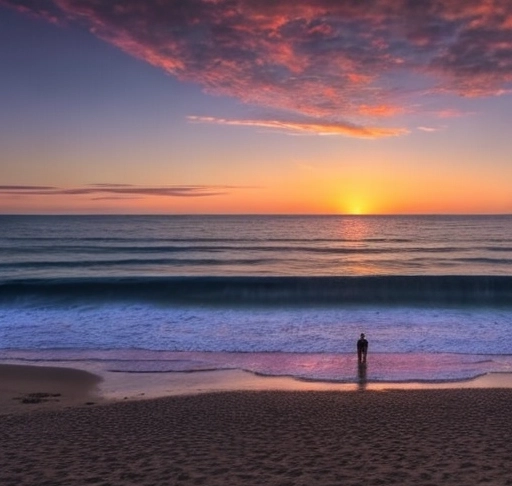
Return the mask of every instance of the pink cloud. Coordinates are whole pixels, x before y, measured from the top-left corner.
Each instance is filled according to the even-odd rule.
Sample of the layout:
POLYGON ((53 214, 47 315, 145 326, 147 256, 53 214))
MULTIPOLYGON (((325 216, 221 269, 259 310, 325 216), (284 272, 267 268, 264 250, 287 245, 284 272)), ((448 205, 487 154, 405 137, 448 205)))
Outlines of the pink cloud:
POLYGON ((62 18, 62 11, 55 4, 52 0, 24 0, 20 1, 10 0, 0 0, 0 6, 6 6, 11 7, 21 13, 42 18, 49 22, 57 24, 62 18))
POLYGON ((420 126, 419 125, 418 130, 430 133, 439 131, 440 129, 441 128, 429 127, 424 126, 420 126))
POLYGON ((370 106, 368 105, 362 104, 359 109, 360 114, 368 115, 374 117, 390 117, 397 114, 402 113, 406 110, 399 106, 391 106, 383 104, 379 105, 370 106))
POLYGON ((452 109, 448 108, 447 109, 441 110, 434 113, 434 115, 438 118, 456 118, 470 116, 476 114, 473 112, 462 112, 456 109, 452 109))
POLYGON ((402 135, 407 132, 403 129, 399 128, 384 128, 359 126, 348 124, 323 122, 317 121, 304 121, 300 122, 273 120, 242 120, 195 116, 189 116, 188 118, 191 122, 200 123, 208 123, 224 125, 258 127, 281 131, 289 133, 298 133, 324 135, 342 135, 360 138, 379 138, 402 135))
MULTIPOLYGON (((509 92, 512 87, 512 2, 508 0, 424 0, 420 2, 403 0, 334 1, 330 0, 146 0, 101 1, 95 0, 0 0, 5 4, 49 18, 58 14, 63 21, 83 23, 98 37, 186 82, 198 83, 208 93, 235 97, 243 102, 319 120, 317 125, 363 128, 382 116, 392 116, 406 112, 413 94, 429 92, 431 96, 446 93, 467 97, 492 96, 509 92)), ((343 135, 360 136, 359 129, 334 130, 343 135)))

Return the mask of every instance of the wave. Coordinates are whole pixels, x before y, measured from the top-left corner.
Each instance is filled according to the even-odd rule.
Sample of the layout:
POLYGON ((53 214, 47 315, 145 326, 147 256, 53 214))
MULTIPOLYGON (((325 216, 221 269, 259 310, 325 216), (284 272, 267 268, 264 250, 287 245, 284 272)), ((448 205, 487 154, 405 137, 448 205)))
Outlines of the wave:
MULTIPOLYGON (((337 243, 355 242, 359 243, 363 242, 382 243, 411 243, 413 240, 405 238, 380 238, 376 237, 362 238, 291 238, 253 237, 249 238, 237 237, 233 238, 211 237, 183 237, 161 238, 162 237, 148 238, 105 237, 81 237, 79 241, 96 243, 100 242, 105 243, 117 243, 124 244, 128 243, 137 244, 149 244, 165 242, 192 243, 214 243, 218 242, 229 243, 252 243, 256 242, 297 243, 337 243)), ((31 237, 11 237, 7 236, 2 239, 7 242, 32 242, 39 244, 41 241, 54 243, 69 243, 70 237, 55 237, 51 236, 31 237)))
POLYGON ((0 268, 12 269, 35 268, 41 268, 45 269, 57 267, 58 268, 77 268, 81 269, 98 267, 102 268, 106 266, 129 266, 162 265, 176 266, 185 265, 209 266, 224 265, 255 265, 272 262, 271 259, 242 258, 238 259, 217 259, 207 258, 187 259, 183 258, 179 259, 171 258, 151 258, 141 259, 133 258, 131 259, 114 259, 110 260, 106 259, 99 260, 77 261, 40 261, 26 262, 4 263, 0 264, 0 268))
MULTIPOLYGON (((512 253, 512 246, 469 246, 465 247, 445 245, 426 246, 394 244, 395 242, 385 241, 385 245, 372 247, 361 243, 344 246, 348 241, 343 242, 331 240, 282 240, 268 240, 256 245, 254 241, 236 240, 215 240, 186 242, 176 241, 165 243, 159 240, 144 245, 131 241, 120 241, 112 245, 105 241, 101 244, 87 244, 84 238, 81 243, 72 243, 60 244, 52 240, 43 246, 39 240, 37 245, 14 245, 8 248, 0 248, 0 267, 15 267, 16 265, 37 266, 38 261, 33 258, 44 253, 47 260, 52 255, 58 255, 58 260, 47 262, 55 266, 69 262, 65 258, 75 259, 77 254, 82 256, 87 255, 95 261, 102 263, 102 259, 95 260, 97 255, 117 255, 115 262, 121 264, 132 255, 144 256, 149 255, 170 255, 211 254, 228 253, 232 255, 248 253, 273 254, 280 258, 292 252, 303 254, 306 258, 310 255, 354 256, 411 255, 411 259, 416 254, 422 255, 433 254, 449 257, 455 262, 464 263, 512 263, 512 259, 506 258, 500 259, 486 255, 512 253), (463 256, 468 252, 480 252, 484 256, 463 256), (322 247, 319 243, 326 244, 322 247)), ((139 263, 145 263, 141 257, 139 263)))
POLYGON ((327 304, 338 305, 352 304, 427 305, 512 305, 512 277, 508 276, 380 276, 356 277, 169 277, 42 279, 0 281, 0 304, 15 304, 46 301, 57 303, 84 302, 112 302, 121 301, 200 305, 277 305, 284 304, 307 305, 327 304))
POLYGON ((80 363, 94 363, 95 367, 110 372, 135 373, 139 374, 154 373, 192 373, 204 371, 233 370, 242 370, 262 376, 287 376, 306 381, 342 383, 362 383, 363 378, 366 382, 381 383, 444 383, 465 381, 492 373, 510 373, 511 356, 506 356, 499 362, 491 360, 481 361, 474 355, 455 355, 447 353, 412 354, 392 353, 373 353, 371 364, 367 374, 363 375, 359 369, 355 369, 353 353, 318 354, 314 353, 250 353, 182 352, 117 350, 113 352, 94 351, 90 353, 65 350, 57 353, 44 350, 38 350, 34 352, 12 351, 0 352, 0 356, 4 362, 47 363, 64 362, 73 367, 80 363), (125 360, 127 352, 130 358, 125 360))
MULTIPOLYGON (((219 244, 209 245, 174 245, 130 246, 123 245, 115 246, 69 245, 44 247, 45 253, 59 253, 57 254, 84 252, 97 254, 120 253, 132 253, 143 254, 184 252, 182 253, 205 252, 217 252, 221 251, 238 252, 248 251, 257 252, 288 252, 292 251, 308 253, 347 254, 372 254, 405 253, 460 253, 462 248, 446 246, 432 247, 418 247, 412 246, 407 248, 387 247, 376 248, 360 247, 321 247, 298 245, 289 245, 285 246, 279 245, 223 245, 219 244)), ((10 255, 25 254, 36 254, 41 251, 41 247, 27 247, 11 248, 6 252, 10 255)), ((476 247, 470 249, 491 252, 512 252, 512 247, 476 247)))
MULTIPOLYGON (((46 248, 44 250, 46 256, 56 254, 60 256, 68 254, 73 256, 79 253, 96 255, 97 254, 127 254, 147 255, 158 254, 195 254, 199 253, 206 254, 214 254, 225 252, 242 254, 247 252, 278 255, 293 252, 333 255, 376 255, 397 253, 397 249, 393 248, 321 248, 298 246, 229 246, 223 245, 199 246, 179 246, 175 246, 115 247, 73 246, 46 248)), ((41 248, 20 248, 16 249, 9 249, 8 255, 37 255, 41 254, 41 248)), ((433 253, 458 252, 455 248, 445 248, 425 250, 413 248, 399 251, 410 253, 418 252, 433 253)), ((11 262, 0 263, 0 267, 7 266, 24 265, 28 266, 32 264, 37 265, 37 261, 28 260, 17 263, 11 262)), ((61 260, 47 262, 53 265, 57 265, 68 262, 61 260)), ((126 260, 119 258, 116 262, 122 264, 126 260)), ((100 263, 104 260, 96 260, 92 263, 98 262, 100 263)), ((140 259, 141 264, 146 260, 140 259)), ((0 248, 0 255, 3 253, 0 248)))

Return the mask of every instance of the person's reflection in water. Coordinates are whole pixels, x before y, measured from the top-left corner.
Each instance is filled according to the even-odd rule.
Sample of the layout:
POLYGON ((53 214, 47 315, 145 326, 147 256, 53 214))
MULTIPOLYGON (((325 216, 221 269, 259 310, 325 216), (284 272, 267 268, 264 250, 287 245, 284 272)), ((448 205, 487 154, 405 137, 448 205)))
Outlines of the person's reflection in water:
POLYGON ((358 386, 359 390, 363 391, 366 389, 367 379, 367 366, 365 362, 359 362, 358 365, 358 386))

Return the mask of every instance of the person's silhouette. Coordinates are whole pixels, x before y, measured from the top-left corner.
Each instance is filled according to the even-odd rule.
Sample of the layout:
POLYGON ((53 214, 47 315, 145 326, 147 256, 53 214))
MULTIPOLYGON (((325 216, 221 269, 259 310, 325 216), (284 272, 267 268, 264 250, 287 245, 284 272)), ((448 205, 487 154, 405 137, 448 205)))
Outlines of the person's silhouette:
POLYGON ((357 342, 357 348, 358 362, 361 363, 366 363, 367 354, 368 348, 368 342, 365 337, 365 333, 361 333, 359 340, 357 342))

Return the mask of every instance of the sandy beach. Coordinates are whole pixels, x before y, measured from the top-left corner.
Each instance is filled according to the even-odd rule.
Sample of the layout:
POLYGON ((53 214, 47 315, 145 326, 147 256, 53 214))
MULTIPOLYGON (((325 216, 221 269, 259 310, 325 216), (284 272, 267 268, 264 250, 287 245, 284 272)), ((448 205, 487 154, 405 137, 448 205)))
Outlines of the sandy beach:
MULTIPOLYGON (((510 440, 512 389, 468 387, 428 389, 374 390, 307 389, 297 382, 279 390, 286 381, 275 382, 265 390, 261 383, 272 383, 258 377, 244 389, 240 383, 225 384, 227 390, 240 387, 242 391, 223 391, 219 384, 200 392, 140 400, 133 395, 106 399, 100 392, 101 378, 83 370, 7 365, 0 365, 2 401, 0 460, 0 484, 5 486, 52 485, 325 485, 441 485, 512 484, 512 444, 510 440), (41 398, 40 403, 23 402, 23 398, 41 398)), ((191 376, 182 376, 180 380, 185 383, 191 376)))

